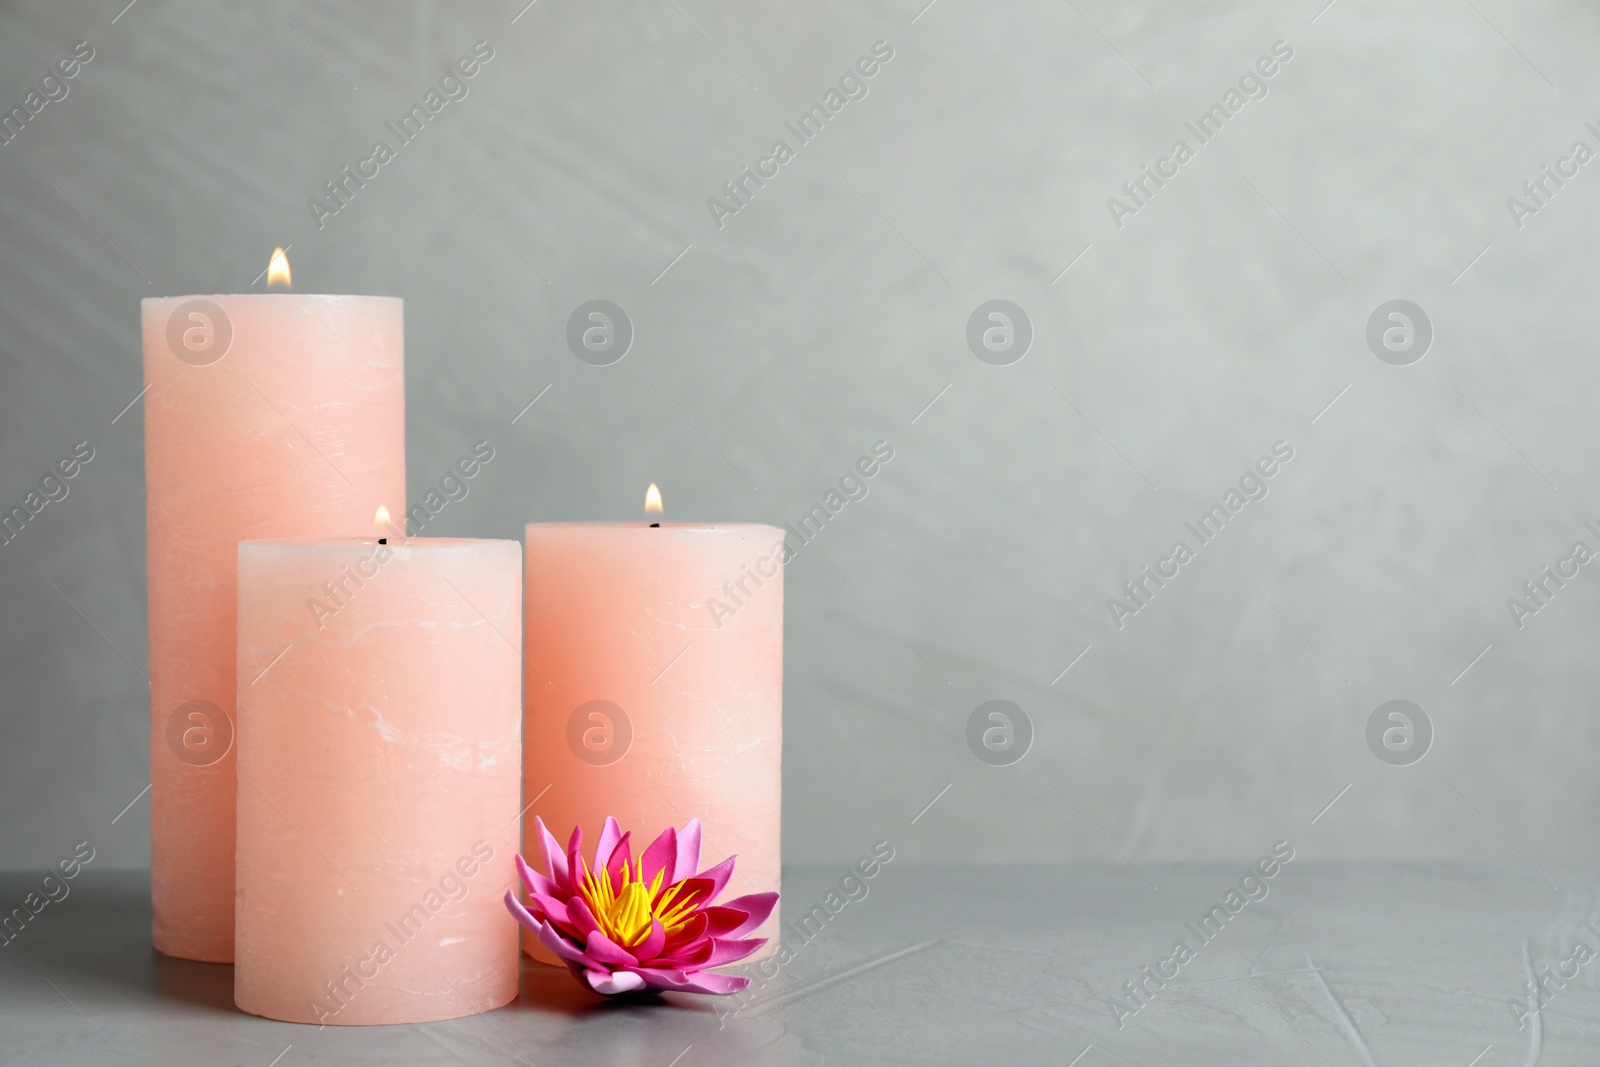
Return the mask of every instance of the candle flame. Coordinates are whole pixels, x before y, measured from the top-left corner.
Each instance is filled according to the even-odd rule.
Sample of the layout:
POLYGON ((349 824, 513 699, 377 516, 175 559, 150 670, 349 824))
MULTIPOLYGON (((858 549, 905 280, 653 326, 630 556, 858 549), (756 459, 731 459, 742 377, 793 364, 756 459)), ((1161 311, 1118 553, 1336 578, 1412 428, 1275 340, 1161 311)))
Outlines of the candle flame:
POLYGON ((380 505, 376 510, 374 522, 380 527, 391 525, 391 516, 389 511, 385 505, 380 505))
POLYGON ((656 484, 650 483, 646 495, 644 508, 647 515, 660 515, 663 511, 663 504, 661 494, 656 484))
POLYGON ((291 273, 289 263, 283 248, 277 247, 272 254, 267 273, 267 282, 269 289, 275 285, 280 284, 287 288, 291 285, 291 273))

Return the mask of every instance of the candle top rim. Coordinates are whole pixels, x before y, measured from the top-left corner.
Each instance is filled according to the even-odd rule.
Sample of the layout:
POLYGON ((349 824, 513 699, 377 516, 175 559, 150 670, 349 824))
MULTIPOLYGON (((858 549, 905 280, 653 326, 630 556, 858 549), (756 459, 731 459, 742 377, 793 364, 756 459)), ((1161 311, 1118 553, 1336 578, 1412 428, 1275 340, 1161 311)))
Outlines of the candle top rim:
POLYGON ((261 551, 299 549, 344 549, 365 547, 422 550, 442 550, 499 545, 519 546, 516 540, 493 538, 428 537, 409 538, 385 535, 385 544, 379 545, 379 535, 356 537, 248 538, 238 542, 240 551, 250 550, 261 551))
POLYGON ((659 533, 664 531, 681 532, 698 532, 732 534, 756 531, 766 531, 779 534, 784 533, 781 528, 770 524, 747 522, 720 522, 664 521, 647 519, 632 521, 563 521, 526 523, 526 532, 531 534, 533 530, 555 529, 625 531, 634 530, 659 533))
POLYGON ((349 294, 298 292, 246 292, 242 293, 203 293, 182 295, 148 296, 141 298, 141 306, 174 301, 185 301, 194 299, 229 300, 249 299, 280 300, 287 298, 297 298, 307 300, 343 301, 350 300, 395 302, 403 305, 404 297, 381 294, 349 294))

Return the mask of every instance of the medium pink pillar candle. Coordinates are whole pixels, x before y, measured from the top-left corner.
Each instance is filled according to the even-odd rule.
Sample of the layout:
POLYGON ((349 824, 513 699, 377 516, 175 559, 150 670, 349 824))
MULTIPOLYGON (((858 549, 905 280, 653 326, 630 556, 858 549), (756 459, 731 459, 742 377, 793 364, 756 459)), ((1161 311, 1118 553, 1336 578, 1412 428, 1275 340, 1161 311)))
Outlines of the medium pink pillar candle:
POLYGON ((155 947, 170 956, 214 962, 233 960, 235 793, 235 566, 238 540, 254 536, 365 536, 380 503, 403 515, 405 504, 402 300, 388 297, 250 294, 145 299, 142 303, 144 365, 151 716, 151 815, 153 934, 155 947))
POLYGON ((506 1004, 518 994, 517 927, 501 899, 515 881, 521 782, 521 547, 514 541, 438 539, 326 542, 297 540, 248 541, 239 546, 239 764, 235 1003, 246 1012, 284 1021, 354 1025, 421 1022, 463 1016, 506 1004))
MULTIPOLYGON (((534 802, 523 816, 524 854, 538 855, 533 819, 538 815, 563 843, 574 825, 581 825, 588 855, 608 814, 634 833, 635 855, 663 829, 699 817, 704 825, 703 867, 738 854, 727 896, 780 889, 781 822, 783 530, 757 524, 584 523, 529 525, 526 529, 525 797, 534 802)), ((774 952, 778 913, 755 935, 773 938, 754 959, 774 952)), ((545 963, 557 961, 527 933, 523 948, 545 963)))

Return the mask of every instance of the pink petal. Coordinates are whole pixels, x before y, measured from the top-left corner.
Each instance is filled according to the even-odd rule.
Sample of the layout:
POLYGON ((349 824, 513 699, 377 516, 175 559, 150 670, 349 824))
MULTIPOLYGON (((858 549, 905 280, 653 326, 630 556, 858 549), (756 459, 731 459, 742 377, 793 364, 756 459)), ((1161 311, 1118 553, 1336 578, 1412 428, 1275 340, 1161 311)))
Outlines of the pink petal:
POLYGON ((599 968, 605 966, 591 958, 577 946, 561 936, 554 928, 547 924, 540 924, 536 932, 538 941, 550 951, 570 965, 577 965, 589 968, 599 968))
MULTIPOLYGON (((648 847, 643 854, 643 879, 648 886, 658 872, 675 866, 678 847, 675 830, 669 825, 648 847)), ((662 879, 665 886, 671 883, 671 870, 662 879)))
POLYGON ((640 963, 637 958, 616 944, 599 929, 588 933, 585 945, 585 951, 588 956, 604 965, 616 967, 636 967, 640 963))
POLYGON ((566 861, 569 877, 569 881, 576 891, 582 879, 583 866, 580 853, 582 838, 581 825, 575 825, 567 846, 566 861))
POLYGON ((540 893, 534 893, 529 896, 532 904, 542 913, 545 920, 561 926, 568 926, 573 925, 567 906, 556 898, 540 893))
POLYGON ((701 873, 697 878, 711 881, 712 887, 711 891, 707 893, 705 899, 709 901, 715 898, 722 890, 730 878, 734 868, 736 856, 730 856, 721 863, 701 873))
POLYGON ((681 969, 675 968, 666 968, 657 966, 647 967, 642 966, 633 970, 644 978, 652 988, 667 989, 675 989, 689 980, 689 973, 681 969))
POLYGON ((701 965, 707 967, 723 966, 744 959, 766 943, 767 938, 755 938, 744 940, 718 939, 712 940, 713 950, 710 959, 701 965))
POLYGON ((605 995, 616 995, 640 990, 646 988, 647 980, 638 974, 628 971, 607 972, 594 970, 587 970, 584 976, 588 984, 595 992, 605 995))
POLYGON ((677 905, 685 906, 692 914, 699 914, 708 903, 713 885, 709 880, 702 878, 692 878, 678 884, 678 892, 675 899, 677 905))
POLYGON ((702 839, 702 824, 698 818, 692 818, 676 836, 677 844, 676 862, 673 870, 665 880, 668 884, 677 882, 693 876, 698 872, 702 839))
POLYGON ((704 907, 698 914, 706 919, 707 923, 704 935, 712 937, 723 937, 736 936, 734 931, 741 931, 746 925, 749 919, 749 913, 731 904, 704 907))
POLYGON ((605 867, 606 875, 611 878, 614 892, 620 893, 622 882, 621 872, 623 868, 631 864, 631 830, 624 833, 611 853, 609 861, 605 867))
POLYGON ((585 901, 580 896, 574 896, 567 901, 567 910, 571 925, 580 932, 580 937, 586 937, 590 933, 599 929, 599 924, 585 901))
MULTIPOLYGON (((704 910, 693 914, 687 919, 679 929, 668 934, 667 941, 669 946, 680 947, 706 937, 710 931, 707 914, 704 910)), ((741 916, 744 913, 735 913, 741 916)))
POLYGON ((561 890, 557 883, 532 869, 521 855, 517 855, 514 862, 522 882, 530 894, 541 893, 552 896, 562 896, 561 890))
POLYGON ((687 904, 696 909, 702 909, 708 906, 731 873, 731 858, 718 867, 678 884, 681 888, 676 899, 679 904, 687 904))
POLYGON ((624 835, 615 817, 607 817, 600 835, 594 858, 594 868, 596 872, 607 868, 613 852, 615 848, 624 835))
POLYGON ((550 833, 540 817, 536 816, 536 832, 538 837, 547 876, 559 885, 565 883, 570 884, 572 878, 565 856, 556 840, 550 833))
POLYGON ((751 981, 748 977, 724 974, 713 971, 701 971, 690 975, 688 981, 675 987, 675 991, 700 993, 711 995, 728 995, 742 991, 749 985, 751 981))
POLYGON ((747 977, 723 974, 715 971, 683 972, 673 972, 654 969, 640 968, 639 972, 652 987, 675 991, 703 993, 713 995, 726 995, 741 991, 749 985, 750 981, 747 977))
POLYGON ((666 943, 666 934, 664 928, 658 919, 652 918, 651 923, 651 931, 642 942, 635 946, 632 951, 638 960, 647 961, 656 957, 662 950, 666 943))
POLYGON ((678 946, 662 953, 650 962, 654 965, 670 964, 676 967, 692 970, 705 966, 712 956, 715 944, 709 938, 678 946))
MULTIPOLYGON (((778 892, 767 892, 742 896, 726 902, 722 907, 744 911, 749 915, 745 922, 725 935, 731 937, 739 937, 756 929, 769 918, 779 899, 778 892)), ((722 936, 717 933, 712 936, 722 936)))
POLYGON ((518 899, 514 890, 507 890, 504 899, 507 909, 519 924, 532 931, 537 931, 542 924, 518 899))

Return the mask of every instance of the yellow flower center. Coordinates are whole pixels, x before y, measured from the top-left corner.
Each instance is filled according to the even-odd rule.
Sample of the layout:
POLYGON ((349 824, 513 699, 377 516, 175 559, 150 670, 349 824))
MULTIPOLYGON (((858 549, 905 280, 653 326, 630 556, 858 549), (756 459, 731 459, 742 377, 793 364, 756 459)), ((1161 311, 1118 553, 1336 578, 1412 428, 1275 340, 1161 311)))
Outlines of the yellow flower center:
POLYGON ((681 928, 696 909, 693 898, 683 899, 683 882, 661 889, 665 871, 658 871, 647 886, 643 877, 641 856, 632 869, 625 862, 621 867, 621 887, 614 890, 611 879, 605 872, 591 873, 584 860, 580 894, 606 937, 622 948, 631 948, 645 940, 651 932, 653 920, 658 920, 669 935, 681 928))

